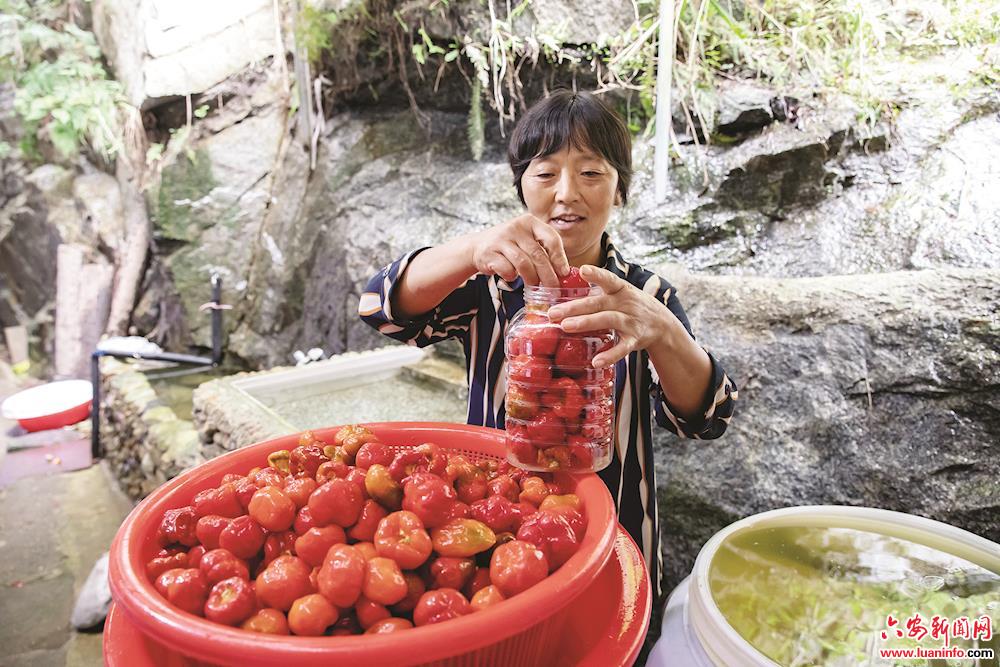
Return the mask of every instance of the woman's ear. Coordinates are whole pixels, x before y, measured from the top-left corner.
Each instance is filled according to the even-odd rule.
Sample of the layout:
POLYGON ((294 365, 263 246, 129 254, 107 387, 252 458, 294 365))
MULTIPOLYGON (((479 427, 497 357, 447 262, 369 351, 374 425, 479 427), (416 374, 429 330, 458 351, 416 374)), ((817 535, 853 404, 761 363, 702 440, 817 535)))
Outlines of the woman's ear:
POLYGON ((622 204, 622 200, 621 195, 619 191, 616 191, 614 199, 614 205, 617 206, 621 206, 622 204))

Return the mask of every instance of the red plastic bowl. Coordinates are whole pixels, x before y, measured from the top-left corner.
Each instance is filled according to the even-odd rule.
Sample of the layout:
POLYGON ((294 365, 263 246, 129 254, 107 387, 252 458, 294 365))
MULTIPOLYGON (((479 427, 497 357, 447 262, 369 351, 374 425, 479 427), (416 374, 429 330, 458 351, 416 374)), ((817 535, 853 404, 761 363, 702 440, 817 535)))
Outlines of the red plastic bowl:
MULTIPOLYGON (((216 486, 224 473, 243 473, 265 462, 270 452, 296 446, 298 433, 240 449, 208 462, 163 485, 134 509, 119 530, 111 549, 109 580, 115 603, 139 632, 183 656, 216 665, 265 665, 306 667, 324 665, 531 665, 556 665, 563 649, 556 640, 569 622, 574 606, 570 604, 593 583, 611 556, 616 526, 613 502, 604 483, 594 474, 567 475, 561 479, 574 487, 586 507, 588 526, 579 550, 562 567, 539 584, 493 608, 450 621, 384 636, 311 637, 281 637, 255 634, 216 624, 182 611, 165 602, 145 576, 145 564, 159 548, 155 534, 164 510, 187 505, 198 491, 216 486)), ((505 455, 504 431, 479 427, 439 423, 400 423, 367 424, 385 443, 406 448, 433 441, 445 450, 500 459, 505 455)), ((319 439, 330 441, 339 426, 313 431, 319 439)))
POLYGON ((17 420, 21 427, 30 432, 59 428, 77 423, 87 418, 90 413, 92 397, 92 383, 84 380, 66 380, 46 384, 30 388, 8 397, 3 403, 0 410, 5 418, 17 420))

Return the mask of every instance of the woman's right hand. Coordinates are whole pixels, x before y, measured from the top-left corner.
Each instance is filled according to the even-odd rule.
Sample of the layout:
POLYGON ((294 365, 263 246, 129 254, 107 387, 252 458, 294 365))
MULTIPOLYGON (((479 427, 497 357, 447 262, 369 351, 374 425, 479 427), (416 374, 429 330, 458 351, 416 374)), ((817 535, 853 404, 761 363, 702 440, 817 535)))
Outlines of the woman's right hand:
POLYGON ((477 272, 488 275, 495 274, 509 282, 521 276, 527 285, 542 285, 546 287, 558 287, 562 277, 569 273, 569 265, 560 236, 551 226, 528 213, 480 232, 477 236, 472 258, 477 272))

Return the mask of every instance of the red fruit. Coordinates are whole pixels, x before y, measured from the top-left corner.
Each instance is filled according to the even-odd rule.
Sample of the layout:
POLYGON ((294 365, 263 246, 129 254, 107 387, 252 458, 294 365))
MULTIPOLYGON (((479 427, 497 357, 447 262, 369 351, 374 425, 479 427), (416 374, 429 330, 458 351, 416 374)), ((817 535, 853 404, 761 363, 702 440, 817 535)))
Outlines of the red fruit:
POLYGON ((456 519, 432 531, 432 540, 434 549, 439 555, 452 557, 465 558, 490 549, 496 543, 496 535, 485 523, 472 519, 456 519))
POLYGON ((490 575, 490 571, 488 567, 479 567, 463 589, 462 591, 466 598, 471 600, 478 591, 490 585, 491 585, 490 575))
POLYGON ((568 274, 560 280, 560 287, 566 289, 589 289, 590 285, 582 276, 578 267, 570 267, 570 270, 568 274))
POLYGON ((293 531, 285 531, 278 533, 270 533, 265 540, 264 547, 264 557, 263 564, 267 565, 280 555, 287 554, 293 554, 296 535, 293 531))
POLYGON ((288 625, 291 632, 296 635, 303 636, 320 636, 324 634, 327 628, 338 620, 339 612, 325 597, 319 594, 312 593, 298 598, 292 603, 288 615, 288 625))
POLYGON ((274 486, 279 488, 283 488, 286 480, 285 475, 278 469, 269 466, 255 472, 248 476, 253 483, 259 488, 270 486, 274 486))
POLYGON ((470 517, 485 524, 496 533, 516 531, 519 523, 512 509, 513 504, 506 496, 494 495, 473 503, 470 507, 470 517))
POLYGON ((228 526, 220 533, 219 540, 220 547, 227 549, 239 558, 249 559, 254 557, 262 549, 266 536, 266 532, 254 519, 245 515, 232 520, 228 526))
POLYGON ((566 439, 566 429, 564 420, 550 412, 544 412, 528 423, 527 428, 528 438, 535 447, 542 447, 548 445, 556 445, 563 444, 566 439))
POLYGON ((379 621, 368 628, 364 634, 386 634, 413 628, 413 623, 403 618, 391 617, 379 621))
POLYGON ((545 385, 552 377, 552 368, 550 360, 541 359, 524 355, 513 357, 509 360, 509 383, 511 387, 517 384, 526 385, 530 388, 545 385))
POLYGON ((273 486, 268 486, 260 489, 255 493, 249 505, 249 513, 261 526, 270 531, 275 532, 285 531, 291 527, 296 516, 297 508, 295 502, 280 489, 273 486))
POLYGON ((519 497, 520 489, 518 485, 511 476, 505 473, 500 473, 488 483, 488 496, 501 496, 505 497, 512 502, 517 502, 519 497))
POLYGON ((449 463, 446 469, 447 478, 454 482, 459 501, 469 504, 485 497, 488 491, 486 473, 460 454, 450 457, 449 463))
POLYGON ((285 635, 289 635, 289 629, 285 614, 278 610, 274 609, 262 609, 245 621, 241 626, 242 629, 265 634, 285 635))
POLYGON ((187 567, 192 568, 199 568, 200 562, 207 550, 203 545, 197 545, 189 550, 187 555, 188 557, 188 562, 187 567))
POLYGON ((404 598, 392 606, 392 613, 400 615, 412 612, 423 593, 426 591, 426 586, 423 580, 418 574, 406 570, 403 575, 407 585, 407 593, 404 598))
POLYGON ((219 487, 204 490, 195 495, 191 503, 197 516, 216 515, 232 518, 245 514, 244 507, 240 501, 235 483, 226 483, 219 487))
POLYGON ((302 477, 289 480, 284 489, 284 493, 295 503, 297 509, 301 509, 307 505, 308 499, 311 494, 318 486, 317 482, 311 477, 302 477))
POLYGON ((336 606, 342 608, 350 607, 356 602, 361 592, 367 568, 367 563, 364 557, 353 547, 346 545, 335 545, 329 549, 321 567, 317 580, 320 593, 336 606))
POLYGON ((467 600, 459 591, 448 588, 427 591, 420 599, 413 613, 414 623, 417 627, 446 621, 470 613, 471 609, 467 600))
POLYGON ((441 556, 431 562, 428 571, 430 579, 430 588, 453 588, 459 591, 471 580, 476 571, 475 561, 471 558, 458 558, 441 556))
POLYGON ((359 450, 356 456, 355 465, 359 468, 367 470, 373 464, 379 464, 387 466, 391 465, 396 453, 388 446, 380 442, 370 442, 363 445, 359 450))
POLYGON ((191 506, 165 511, 158 529, 158 541, 163 546, 174 544, 181 544, 189 547, 198 544, 196 532, 197 517, 195 511, 191 506))
POLYGON ((386 606, 371 600, 362 595, 358 600, 354 607, 358 622, 362 629, 366 630, 375 624, 391 617, 390 613, 386 606))
POLYGON ((188 556, 186 552, 179 550, 162 550, 158 555, 149 561, 146 565, 146 571, 148 579, 154 583, 162 573, 172 569, 185 569, 188 565, 188 556))
POLYGON ((491 558, 490 569, 491 581, 505 597, 511 597, 527 589, 546 578, 549 568, 545 554, 531 543, 515 540, 501 545, 495 549, 491 558))
POLYGON ((352 526, 357 520, 362 507, 364 498, 358 485, 345 479, 332 479, 315 490, 311 495, 308 502, 308 506, 317 525, 336 524, 345 528, 352 526))
POLYGON ((207 515, 200 518, 196 525, 196 535, 201 544, 205 546, 208 550, 219 548, 219 539, 222 532, 230 523, 232 519, 216 515, 207 515))
POLYGON ((585 399, 581 388, 573 379, 566 377, 556 378, 543 398, 543 404, 550 407, 555 415, 566 420, 574 421, 579 420, 581 412, 585 405, 585 399))
POLYGON ((505 598, 497 587, 493 585, 489 585, 478 591, 472 598, 470 604, 472 611, 481 611, 500 602, 502 602, 505 598))
POLYGON ((314 477, 319 466, 330 459, 324 453, 322 447, 312 444, 298 446, 291 451, 289 457, 289 469, 292 474, 304 473, 309 477, 314 477))
POLYGON ((561 332, 560 326, 553 324, 540 324, 540 325, 524 327, 518 334, 520 354, 544 358, 548 364, 555 353, 561 332))
POLYGON ((593 355, 590 351, 590 346, 585 339, 565 337, 559 340, 554 359, 555 367, 560 374, 572 377, 578 377, 583 376, 588 368, 592 368, 593 355))
POLYGON ((444 480, 437 476, 429 473, 416 473, 408 477, 403 487, 404 493, 402 508, 416 515, 421 521, 424 527, 431 528, 442 525, 448 521, 454 504, 457 498, 455 489, 444 480))
POLYGON ((200 560, 199 568, 210 585, 234 576, 249 580, 249 571, 247 565, 228 550, 220 548, 211 550, 205 553, 200 560))
POLYGON ((191 568, 184 569, 173 569, 162 573, 156 581, 155 587, 170 603, 187 612, 201 616, 204 611, 204 606, 209 592, 208 583, 200 570, 191 568))
POLYGON ((237 626, 241 624, 255 613, 257 604, 255 594, 251 587, 250 582, 240 577, 231 577, 215 584, 212 588, 204 607, 205 617, 213 621, 227 625, 237 626))
POLYGON ((539 396, 537 392, 532 391, 526 387, 519 384, 512 383, 507 386, 507 392, 505 402, 506 415, 512 418, 522 420, 528 420, 535 416, 539 409, 539 396))
POLYGON ((282 555, 270 563, 256 579, 256 590, 257 596, 265 606, 287 611, 298 598, 314 592, 310 580, 311 568, 300 558, 289 555, 282 555))
POLYGON ((363 595, 370 600, 383 605, 389 605, 397 603, 405 597, 409 590, 398 563, 391 558, 377 557, 366 562, 366 570, 362 588, 363 595))
POLYGON ((308 506, 301 508, 297 514, 293 527, 295 532, 300 535, 305 533, 310 528, 316 526, 308 506))
POLYGON ((244 510, 248 507, 250 501, 257 490, 256 484, 247 477, 241 477, 230 483, 232 484, 240 504, 244 510))
POLYGON ((379 556, 390 558, 397 562, 403 569, 414 569, 427 560, 433 548, 432 542, 418 516, 411 512, 403 510, 391 513, 380 522, 374 538, 375 548, 379 556))
POLYGON ((311 566, 321 566, 330 548, 336 544, 346 544, 346 536, 344 530, 335 524, 323 527, 314 527, 295 540, 294 547, 295 554, 311 566))
POLYGON ((365 502, 358 520, 355 524, 348 532, 348 536, 353 540, 364 542, 370 542, 374 540, 374 537, 379 524, 388 514, 387 510, 376 501, 368 498, 365 502))
POLYGON ((537 507, 550 493, 550 489, 544 480, 537 476, 526 477, 522 482, 522 491, 519 497, 521 502, 527 502, 537 507))
POLYGON ((575 532, 567 519, 560 514, 549 511, 539 511, 525 519, 517 533, 517 540, 531 543, 543 551, 551 570, 555 570, 570 558, 577 550, 579 546, 579 541, 575 532))

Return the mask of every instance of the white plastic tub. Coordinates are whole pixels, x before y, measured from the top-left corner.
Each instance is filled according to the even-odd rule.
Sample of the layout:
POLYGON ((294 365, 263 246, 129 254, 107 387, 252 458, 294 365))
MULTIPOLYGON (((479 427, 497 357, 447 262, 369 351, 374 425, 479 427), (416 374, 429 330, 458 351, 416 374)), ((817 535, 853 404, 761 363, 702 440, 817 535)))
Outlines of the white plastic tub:
POLYGON ((721 545, 739 532, 765 528, 804 527, 846 528, 907 540, 961 558, 1000 575, 1000 545, 953 526, 921 517, 882 509, 836 506, 805 506, 775 510, 752 516, 737 522, 716 533, 700 551, 691 574, 672 591, 665 608, 661 637, 651 653, 647 664, 651 666, 704 667, 773 667, 776 663, 754 648, 729 624, 714 601, 709 584, 709 568, 721 545))

